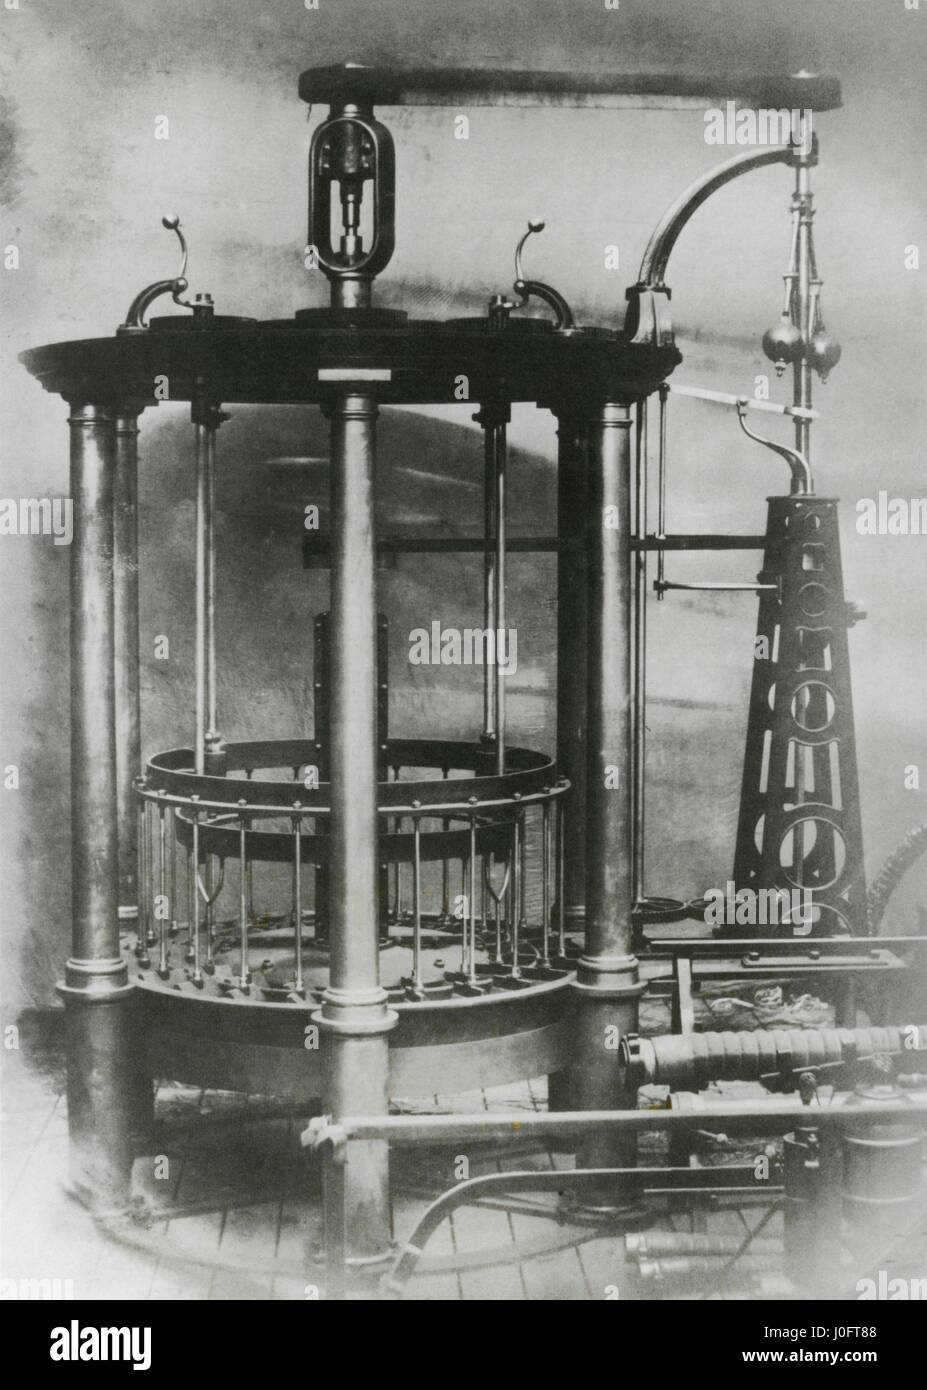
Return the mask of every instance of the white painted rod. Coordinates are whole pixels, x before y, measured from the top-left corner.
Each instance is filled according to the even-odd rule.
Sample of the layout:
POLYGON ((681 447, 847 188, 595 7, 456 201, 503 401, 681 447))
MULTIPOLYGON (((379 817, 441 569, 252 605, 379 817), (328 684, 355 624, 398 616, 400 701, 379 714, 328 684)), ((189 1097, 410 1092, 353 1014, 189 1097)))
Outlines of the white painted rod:
POLYGON ((726 393, 705 388, 675 383, 666 383, 666 387, 671 393, 736 407, 743 400, 749 408, 776 414, 811 420, 820 418, 818 412, 810 408, 779 403, 771 401, 726 393))

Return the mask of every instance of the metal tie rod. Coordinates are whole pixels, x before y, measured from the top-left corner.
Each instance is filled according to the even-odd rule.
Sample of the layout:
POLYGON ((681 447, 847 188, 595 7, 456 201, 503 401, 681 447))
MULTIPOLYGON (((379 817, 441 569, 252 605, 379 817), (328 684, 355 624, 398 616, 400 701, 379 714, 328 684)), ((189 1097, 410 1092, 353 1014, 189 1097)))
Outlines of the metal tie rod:
POLYGON ((654 589, 660 592, 671 590, 736 592, 740 591, 759 592, 778 592, 779 586, 775 583, 710 581, 698 583, 677 582, 654 580, 654 589))
POLYGON ((808 420, 820 419, 819 413, 811 408, 736 395, 705 388, 678 383, 665 383, 666 389, 674 394, 736 407, 745 403, 747 408, 808 420))

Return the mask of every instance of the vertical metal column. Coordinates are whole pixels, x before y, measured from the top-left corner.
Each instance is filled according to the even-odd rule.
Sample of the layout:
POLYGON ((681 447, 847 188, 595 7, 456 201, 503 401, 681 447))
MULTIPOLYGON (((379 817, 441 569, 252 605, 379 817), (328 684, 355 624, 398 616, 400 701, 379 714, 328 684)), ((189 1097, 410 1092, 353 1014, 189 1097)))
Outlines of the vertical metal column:
POLYGON ((123 1206, 128 1201, 134 1133, 149 1118, 152 1096, 138 1059, 138 1038, 132 1034, 129 1006, 132 993, 119 940, 116 719, 115 712, 115 633, 113 583, 113 513, 116 440, 114 415, 106 406, 82 402, 71 405, 71 491, 74 509, 74 534, 71 549, 71 690, 72 950, 60 991, 68 1010, 68 1105, 71 1178, 78 1195, 100 1210, 123 1206))
MULTIPOLYGON (((138 808, 133 784, 141 769, 139 665, 139 586, 137 498, 137 449, 139 408, 121 405, 115 415, 115 446, 113 564, 116 757, 117 769, 117 809, 120 917, 133 918, 138 912, 138 808)), ((172 901, 171 914, 177 913, 172 901)))
MULTIPOLYGON (((330 980, 318 1019, 324 1040, 325 1108, 334 1115, 385 1115, 388 1103, 389 1033, 398 1020, 380 983, 378 936, 377 697, 377 631, 374 506, 376 401, 370 394, 345 390, 339 394, 331 410, 331 503, 332 547, 330 638, 330 772, 331 796, 330 927, 330 980)), ((349 1256, 355 1263, 381 1259, 388 1253, 391 1236, 387 1144, 383 1141, 358 1141, 348 1144, 345 1170, 346 1238, 349 1256)))
POLYGON ((559 772, 572 783, 565 807, 561 805, 559 814, 563 816, 563 870, 562 913, 567 930, 581 927, 585 909, 585 867, 586 729, 587 581, 585 541, 587 501, 586 490, 585 437, 581 420, 567 415, 558 417, 558 470, 557 685, 557 755, 559 772))
MULTIPOLYGON (((571 1070, 571 1101, 576 1109, 607 1109, 624 1104, 617 1062, 617 1035, 636 1029, 641 988, 632 945, 632 747, 630 437, 630 410, 626 404, 605 403, 588 422, 588 480, 587 535, 588 591, 586 851, 585 939, 577 973, 574 1063, 571 1070)), ((629 1165, 634 1159, 634 1143, 610 1138, 587 1141, 577 1159, 582 1166, 629 1165)))

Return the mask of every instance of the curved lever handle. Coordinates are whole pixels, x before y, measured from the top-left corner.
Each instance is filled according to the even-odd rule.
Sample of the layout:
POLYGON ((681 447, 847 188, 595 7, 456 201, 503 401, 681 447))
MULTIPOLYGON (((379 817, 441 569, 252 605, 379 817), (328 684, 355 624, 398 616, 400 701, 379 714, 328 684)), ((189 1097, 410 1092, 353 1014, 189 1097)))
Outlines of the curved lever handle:
POLYGON ((789 464, 792 476, 792 484, 791 491, 792 495, 813 493, 813 480, 810 467, 803 454, 794 449, 761 436, 751 431, 746 423, 746 415, 749 404, 747 397, 739 397, 736 403, 738 417, 741 428, 748 438, 765 446, 786 460, 789 464))
POLYGON ((513 289, 519 298, 517 307, 526 307, 531 297, 539 298, 552 309, 557 317, 556 328, 561 329, 571 329, 575 327, 575 318, 569 305, 562 295, 547 283, 524 279, 522 268, 522 253, 526 242, 532 234, 541 232, 545 226, 545 221, 537 219, 529 219, 527 230, 521 237, 517 245, 515 255, 515 278, 513 289))
POLYGON ((517 244, 515 254, 515 273, 516 283, 524 280, 522 269, 522 253, 526 242, 531 235, 543 231, 546 225, 544 220, 534 219, 529 219, 526 232, 522 235, 517 244))
POLYGON ((180 219, 178 215, 162 216, 162 224, 168 231, 174 231, 179 241, 182 255, 180 271, 175 277, 154 282, 142 290, 132 301, 121 329, 128 330, 145 330, 148 326, 145 320, 145 314, 153 302, 162 295, 170 293, 175 303, 188 308, 195 307, 180 297, 188 287, 186 272, 188 257, 188 247, 184 236, 180 228, 180 219))
POLYGON ((188 259, 188 247, 180 225, 179 215, 173 214, 162 218, 162 225, 165 229, 174 231, 179 241, 182 255, 182 263, 177 278, 185 278, 188 259))

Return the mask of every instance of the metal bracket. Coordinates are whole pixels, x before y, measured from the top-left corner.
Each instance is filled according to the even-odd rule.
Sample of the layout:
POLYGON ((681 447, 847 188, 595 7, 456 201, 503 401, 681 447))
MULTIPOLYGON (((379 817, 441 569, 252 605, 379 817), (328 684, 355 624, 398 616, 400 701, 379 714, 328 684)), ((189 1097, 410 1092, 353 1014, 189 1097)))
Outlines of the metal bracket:
POLYGON ((341 1165, 345 1160, 348 1138, 346 1129, 335 1122, 330 1114, 312 1117, 301 1136, 301 1146, 317 1153, 321 1152, 325 1146, 330 1146, 324 1156, 341 1165))

